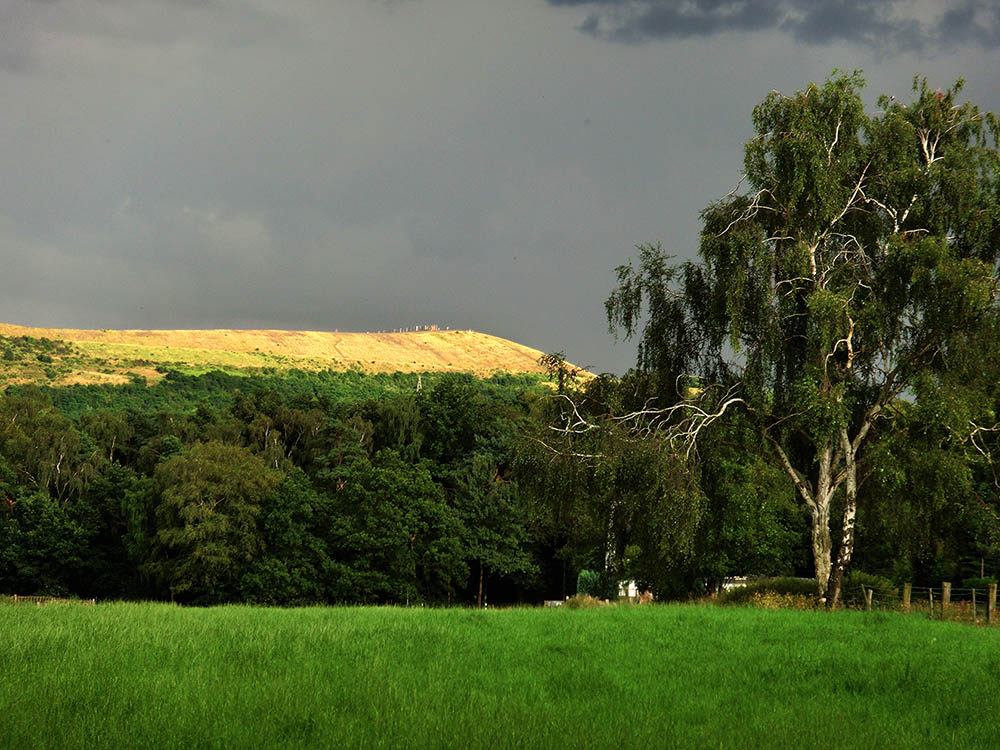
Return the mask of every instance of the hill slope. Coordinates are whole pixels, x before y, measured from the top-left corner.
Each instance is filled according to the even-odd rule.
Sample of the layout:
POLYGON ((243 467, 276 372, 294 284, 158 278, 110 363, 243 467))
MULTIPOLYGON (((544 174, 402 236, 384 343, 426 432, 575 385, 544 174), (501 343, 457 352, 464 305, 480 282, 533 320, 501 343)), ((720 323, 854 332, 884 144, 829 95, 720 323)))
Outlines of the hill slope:
POLYGON ((258 330, 96 330, 34 328, 0 323, 0 374, 6 382, 46 382, 53 384, 126 382, 136 375, 155 381, 168 369, 191 372, 218 370, 234 372, 256 372, 297 368, 305 370, 340 370, 357 369, 367 372, 412 372, 449 371, 488 375, 494 372, 544 372, 538 361, 542 352, 505 339, 473 331, 434 330, 398 333, 360 333, 258 330))

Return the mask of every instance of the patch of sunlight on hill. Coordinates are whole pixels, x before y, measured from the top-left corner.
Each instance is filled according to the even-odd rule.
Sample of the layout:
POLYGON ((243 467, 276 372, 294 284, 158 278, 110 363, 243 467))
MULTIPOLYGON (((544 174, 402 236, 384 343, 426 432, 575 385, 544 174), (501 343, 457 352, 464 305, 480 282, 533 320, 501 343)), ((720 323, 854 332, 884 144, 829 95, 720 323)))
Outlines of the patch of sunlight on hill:
POLYGON ((495 372, 524 373, 545 372, 539 362, 542 352, 501 338, 473 331, 441 330, 383 333, 253 330, 94 330, 37 328, 0 324, 0 339, 15 343, 18 356, 0 362, 0 382, 64 385, 75 383, 119 383, 142 377, 152 383, 170 370, 196 374, 214 370, 248 374, 291 370, 360 370, 366 372, 465 372, 485 377, 495 372))

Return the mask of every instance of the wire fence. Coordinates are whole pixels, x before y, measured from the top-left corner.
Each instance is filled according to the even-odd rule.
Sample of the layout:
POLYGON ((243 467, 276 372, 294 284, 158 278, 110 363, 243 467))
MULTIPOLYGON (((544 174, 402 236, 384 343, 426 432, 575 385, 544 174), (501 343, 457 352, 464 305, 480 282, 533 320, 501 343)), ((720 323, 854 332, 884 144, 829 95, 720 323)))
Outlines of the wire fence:
POLYGON ((922 614, 934 618, 986 624, 1000 624, 1000 617, 997 610, 997 584, 991 584, 985 588, 965 588, 955 587, 944 581, 939 587, 919 587, 906 584, 901 588, 877 588, 861 585, 861 600, 855 600, 856 604, 870 610, 880 609, 922 614))

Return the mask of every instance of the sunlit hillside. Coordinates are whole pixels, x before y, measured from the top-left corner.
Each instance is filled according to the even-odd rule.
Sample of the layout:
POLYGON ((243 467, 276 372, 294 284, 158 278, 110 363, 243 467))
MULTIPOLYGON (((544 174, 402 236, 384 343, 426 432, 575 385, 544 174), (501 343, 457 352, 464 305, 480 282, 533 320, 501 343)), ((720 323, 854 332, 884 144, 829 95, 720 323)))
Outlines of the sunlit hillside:
POLYGON ((271 372, 296 368, 306 370, 359 370, 367 372, 432 372, 451 371, 487 375, 496 372, 524 373, 544 371, 538 361, 543 352, 501 338, 469 330, 431 330, 385 333, 365 333, 261 330, 91 330, 34 328, 0 323, 0 376, 7 383, 43 382, 54 385, 81 383, 125 383, 138 376, 154 382, 167 371, 202 372, 212 370, 235 372, 271 372))

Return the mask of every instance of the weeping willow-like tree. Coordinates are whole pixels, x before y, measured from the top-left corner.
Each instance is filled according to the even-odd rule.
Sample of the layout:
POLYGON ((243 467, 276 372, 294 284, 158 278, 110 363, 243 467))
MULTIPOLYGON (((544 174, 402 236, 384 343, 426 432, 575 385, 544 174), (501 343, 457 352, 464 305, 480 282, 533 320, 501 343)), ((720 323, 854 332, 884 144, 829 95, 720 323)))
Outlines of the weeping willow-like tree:
MULTIPOLYGON (((866 448, 875 432, 892 428, 896 403, 945 375, 954 386, 954 373, 999 356, 980 333, 995 315, 1000 247, 1000 167, 997 118, 959 99, 962 81, 942 92, 915 78, 911 103, 883 95, 874 114, 867 114, 861 98, 862 75, 835 74, 828 81, 788 96, 773 91, 753 111, 755 135, 745 146, 745 185, 704 209, 698 261, 673 265, 658 244, 639 247, 639 258, 617 269, 618 285, 605 306, 612 331, 639 336, 638 368, 677 386, 628 419, 668 436, 673 444, 690 452, 707 426, 738 411, 758 430, 760 451, 790 478, 811 516, 812 547, 820 594, 838 602, 842 579, 853 552, 858 487, 866 477, 866 448), (833 550, 831 523, 840 523, 839 550, 833 550), (843 508, 840 519, 832 519, 833 507, 843 508)), ((989 427, 975 411, 977 378, 969 377, 967 390, 948 388, 949 399, 962 398, 970 407, 957 440, 989 427)))

